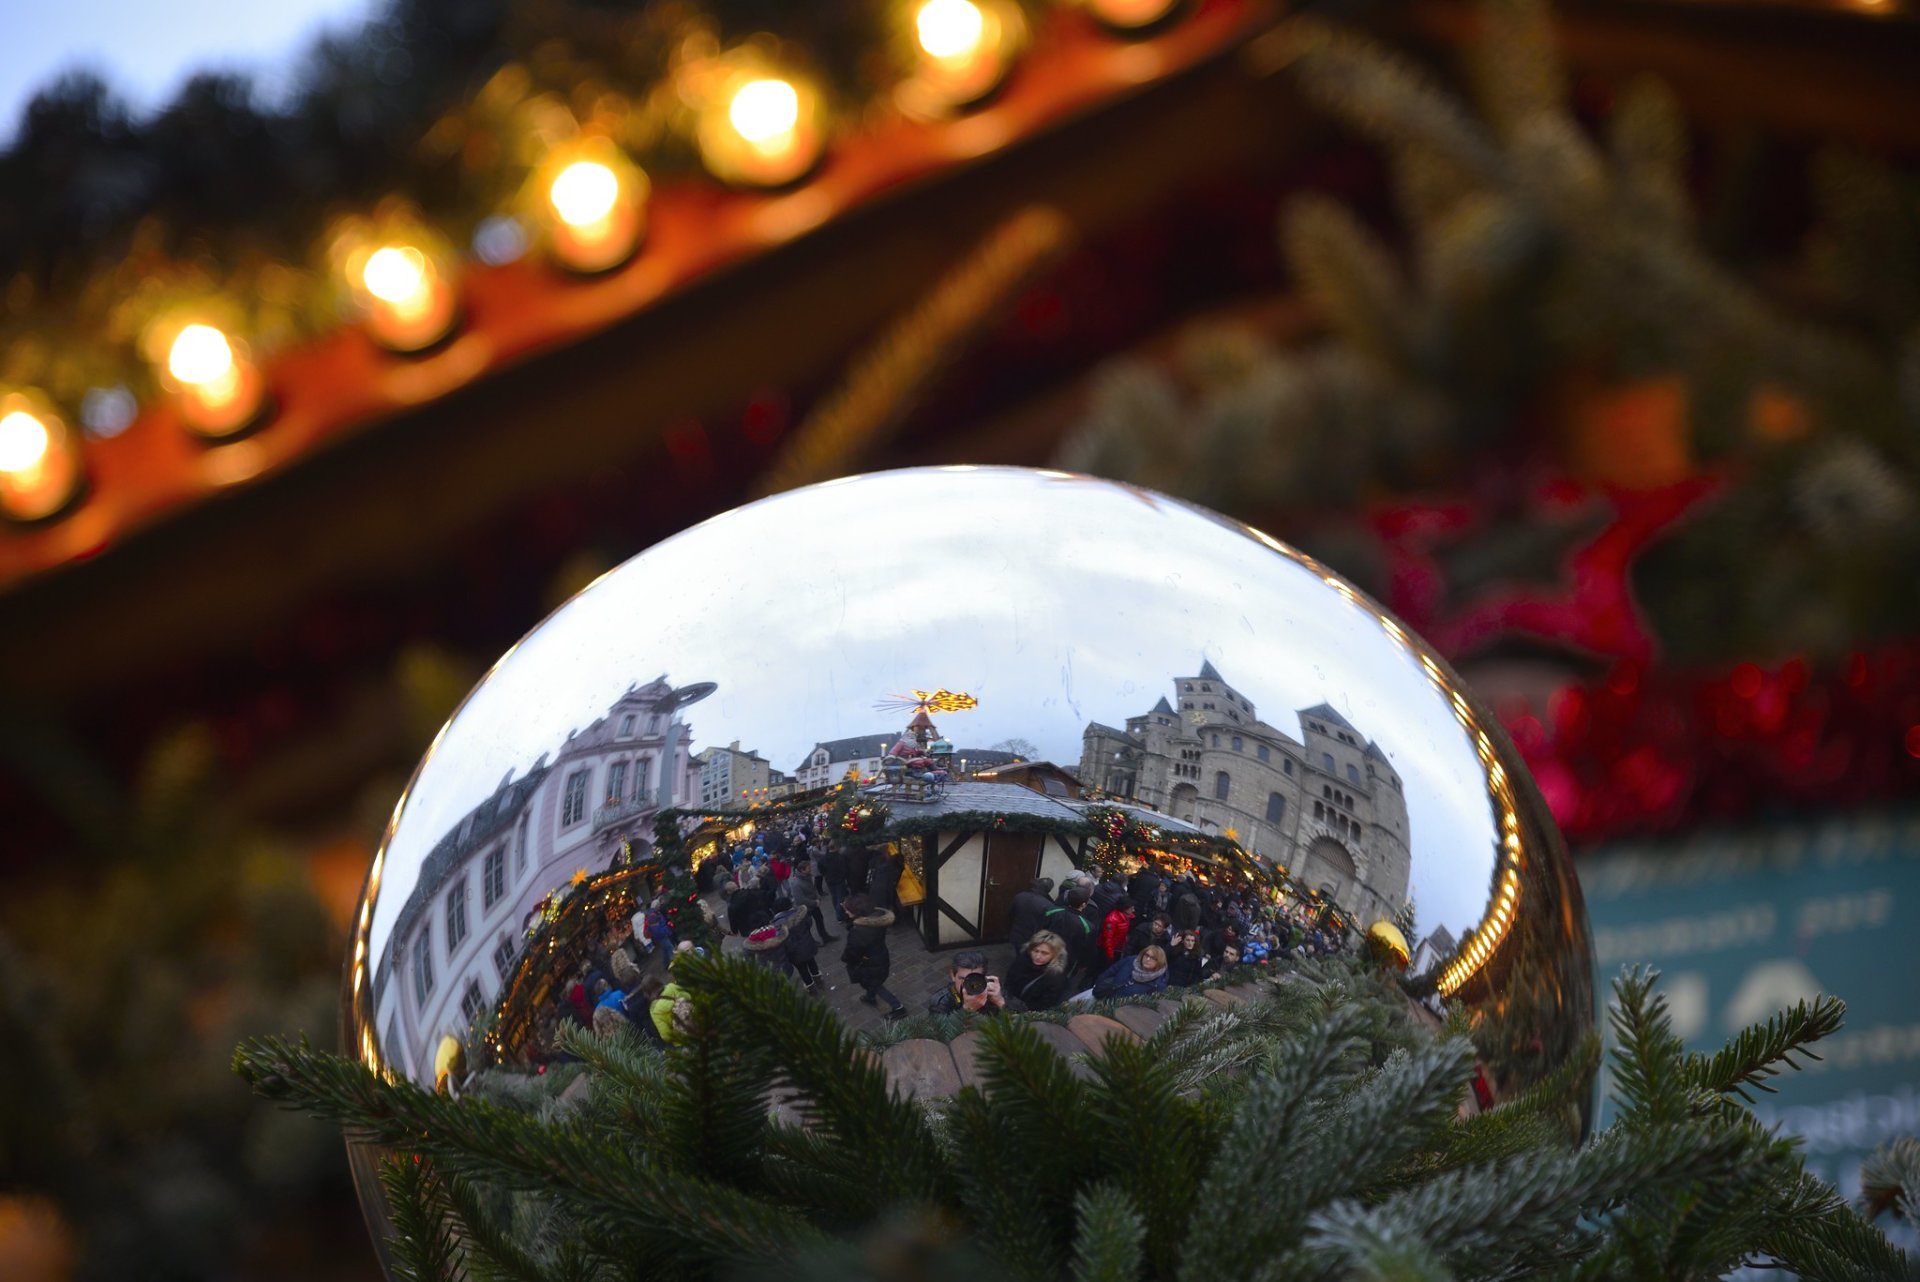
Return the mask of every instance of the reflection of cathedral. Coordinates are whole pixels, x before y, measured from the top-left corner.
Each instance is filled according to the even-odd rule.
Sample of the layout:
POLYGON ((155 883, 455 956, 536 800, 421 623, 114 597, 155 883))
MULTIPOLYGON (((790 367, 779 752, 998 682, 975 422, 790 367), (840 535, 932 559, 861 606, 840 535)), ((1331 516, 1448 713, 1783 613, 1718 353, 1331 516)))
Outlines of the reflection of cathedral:
POLYGON ((1324 890, 1364 920, 1392 916, 1407 899, 1410 833, 1401 781, 1379 746, 1361 734, 1327 703, 1297 713, 1303 734, 1298 740, 1259 720, 1251 704, 1204 659, 1198 675, 1177 679, 1178 709, 1163 697, 1150 711, 1127 719, 1125 730, 1093 722, 1084 730, 1079 776, 1086 785, 1136 800, 1215 832, 1233 828, 1241 845, 1286 866, 1300 884, 1324 890))
POLYGON ((638 849, 651 844, 653 815, 663 806, 689 804, 694 795, 690 729, 674 713, 712 690, 711 684, 674 689, 664 678, 628 690, 599 720, 571 734, 551 762, 544 752, 524 777, 508 776, 434 845, 378 959, 371 998, 384 1053, 394 1067, 415 1081, 431 1081, 433 1048, 444 1033, 463 1037, 477 1012, 491 1007, 518 958, 527 915, 550 890, 564 888, 575 869, 598 871, 611 863, 625 840, 638 849))

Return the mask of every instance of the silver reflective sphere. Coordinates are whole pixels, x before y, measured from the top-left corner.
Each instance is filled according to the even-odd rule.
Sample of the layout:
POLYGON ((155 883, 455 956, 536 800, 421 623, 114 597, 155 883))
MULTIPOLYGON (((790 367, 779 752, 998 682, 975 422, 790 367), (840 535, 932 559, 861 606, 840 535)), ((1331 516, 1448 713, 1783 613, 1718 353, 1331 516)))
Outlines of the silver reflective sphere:
MULTIPOLYGON (((353 1054, 425 1085, 452 1090, 482 1064, 537 1070, 563 1021, 596 1019, 595 976, 616 992, 642 983, 660 910, 700 913, 699 902, 660 903, 653 852, 663 811, 697 862, 731 846, 749 857, 757 834, 777 852, 804 826, 816 850, 846 844, 875 896, 895 898, 893 983, 914 1006, 925 997, 900 976, 943 971, 947 950, 980 945, 1002 957, 1021 890, 1088 864, 1191 874, 1402 973, 1411 1000, 1434 1016, 1464 1007, 1474 1019, 1484 1082, 1495 1099, 1528 1085, 1561 1061, 1592 1025, 1594 1005, 1586 918, 1571 866, 1543 803, 1503 733, 1419 639, 1314 559, 1207 511, 1133 487, 1055 472, 954 467, 879 474, 796 491, 720 516, 653 548, 595 582, 511 649, 461 705, 415 773, 369 873, 346 971, 345 1034, 353 1054)), ((819 951, 831 1003, 853 1021, 878 1022, 843 972, 837 944, 819 951)))

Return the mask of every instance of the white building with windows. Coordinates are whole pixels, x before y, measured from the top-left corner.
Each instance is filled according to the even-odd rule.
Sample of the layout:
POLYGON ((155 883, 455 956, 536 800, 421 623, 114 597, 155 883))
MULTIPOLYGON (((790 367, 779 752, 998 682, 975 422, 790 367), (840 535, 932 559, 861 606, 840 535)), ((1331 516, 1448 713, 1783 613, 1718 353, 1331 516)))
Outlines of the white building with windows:
POLYGON ((1204 659, 1198 675, 1175 680, 1177 707, 1164 697, 1148 712, 1128 718, 1124 728, 1090 722, 1084 733, 1079 775, 1084 785, 1139 802, 1212 832, 1232 831, 1241 845, 1287 867, 1298 884, 1323 890, 1366 921, 1392 917, 1406 901, 1410 874, 1410 834, 1402 782, 1383 750, 1326 703, 1297 712, 1301 734, 1296 738, 1260 720, 1251 702, 1204 659))
POLYGON ((517 959, 531 910, 551 891, 565 888, 577 870, 597 872, 613 864, 627 841, 637 853, 651 847, 653 818, 661 808, 692 804, 697 798, 691 729, 676 711, 712 690, 710 685, 675 688, 663 678, 630 688, 599 720, 571 734, 551 760, 544 753, 523 777, 508 776, 434 845, 376 963, 372 1001, 384 1052, 393 1065, 416 1082, 431 1082, 433 1050, 446 1033, 464 1039, 475 1017, 497 1001, 517 959))
POLYGON ((699 792, 702 806, 719 809, 740 808, 772 800, 773 776, 780 774, 756 751, 742 750, 737 739, 727 746, 706 748, 699 755, 699 792))

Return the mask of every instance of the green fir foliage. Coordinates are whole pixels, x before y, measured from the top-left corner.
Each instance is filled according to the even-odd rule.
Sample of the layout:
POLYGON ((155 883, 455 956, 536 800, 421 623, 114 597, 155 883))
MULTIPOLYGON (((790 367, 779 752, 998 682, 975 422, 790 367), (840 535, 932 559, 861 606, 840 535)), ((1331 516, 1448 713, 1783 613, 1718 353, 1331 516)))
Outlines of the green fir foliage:
MULTIPOLYGON (((1782 652, 1835 658, 1872 636, 1910 635, 1920 622, 1906 572, 1920 552, 1920 183, 1876 159, 1830 151, 1809 166, 1814 225, 1796 262, 1731 265, 1692 208, 1700 173, 1679 99, 1651 78, 1619 84, 1609 114, 1591 131, 1573 112, 1547 0, 1482 0, 1459 93, 1422 66, 1354 31, 1308 17, 1291 24, 1292 72, 1309 100, 1383 153, 1395 202, 1395 226, 1377 228, 1337 200, 1308 191, 1282 208, 1280 244, 1302 302, 1272 337, 1227 325, 1194 333, 1171 360, 1125 359, 1096 376, 1089 411, 1056 455, 1062 465, 1157 487, 1300 537, 1363 584, 1377 581, 1363 555, 1311 521, 1380 494, 1486 489, 1488 460, 1537 457, 1544 433, 1563 470, 1582 478, 1641 489, 1712 471, 1737 480, 1640 560, 1638 592, 1671 658, 1689 661, 1782 652), (1647 386, 1670 393, 1656 451, 1622 427, 1618 401, 1647 386)), ((1488 558, 1539 547, 1536 524, 1509 521, 1478 537, 1488 558)))
MULTIPOLYGON (((1785 1265, 1810 1278, 1920 1278, 1913 1263, 1802 1166, 1795 1146, 1762 1130, 1738 1101, 1839 1025, 1839 1002, 1805 1004, 1741 1035, 1713 1057, 1683 1052, 1649 972, 1627 971, 1615 985, 1619 1119, 1602 1134, 1583 1136, 1599 1045, 1593 1037, 1536 1087, 1485 1113, 1462 1108, 1476 1052, 1462 1029, 1417 1033, 1398 989, 1353 967, 1327 966, 1275 981, 1226 1008, 1190 1000, 1153 1036, 1066 1061, 1019 1015, 978 1024, 978 1083, 943 1101, 901 1096, 863 1040, 769 969, 717 957, 681 963, 696 1009, 687 1044, 663 1051, 628 1034, 573 1037, 592 1084, 585 1104, 563 1108, 548 1094, 484 1086, 457 1103, 284 1039, 243 1044, 235 1066, 263 1096, 341 1122, 354 1138, 384 1147, 391 1258, 407 1277, 532 1281, 763 1276, 774 1268, 801 1279, 1069 1278, 1077 1282, 1234 1279, 1717 1278, 1742 1264, 1785 1265)), ((1910 1141, 1886 1152, 1866 1172, 1867 1210, 1912 1216, 1920 1152, 1910 1141)))

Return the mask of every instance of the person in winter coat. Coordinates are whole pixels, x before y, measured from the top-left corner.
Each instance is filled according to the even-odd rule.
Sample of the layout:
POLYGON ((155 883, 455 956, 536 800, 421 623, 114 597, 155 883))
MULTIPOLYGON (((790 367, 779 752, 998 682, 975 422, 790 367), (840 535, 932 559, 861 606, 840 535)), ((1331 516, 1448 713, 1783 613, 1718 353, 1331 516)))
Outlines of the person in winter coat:
POLYGON ((1090 895, 1086 887, 1077 885, 1068 891, 1066 904, 1049 910, 1043 918, 1043 927, 1065 939, 1068 943, 1070 964, 1087 977, 1097 976, 1106 965, 1099 949, 1098 927, 1087 913, 1086 908, 1090 895))
POLYGON ((844 920, 841 909, 849 892, 846 854, 835 846, 828 845, 820 852, 815 861, 817 870, 833 905, 834 920, 844 920))
POLYGON ((738 936, 745 937, 768 924, 772 917, 771 893, 759 887, 748 887, 730 882, 723 888, 722 893, 727 902, 727 924, 729 932, 738 936))
POLYGON ((905 1007, 884 985, 890 971, 890 957, 886 934, 896 918, 891 910, 877 905, 870 896, 854 895, 844 904, 852 923, 846 933, 841 959, 847 968, 849 979, 864 990, 859 1000, 868 1005, 878 1005, 883 998, 889 1006, 886 1019, 901 1019, 907 1015, 905 1007))
POLYGON ((1197 931, 1175 932, 1166 953, 1166 959, 1169 983, 1178 987, 1188 987, 1201 982, 1208 957, 1197 931))
POLYGON ((1102 920, 1128 896, 1126 885, 1119 872, 1116 868, 1094 886, 1090 902, 1097 917, 1102 920))
POLYGON ((749 959, 755 962, 785 973, 791 968, 786 947, 791 933, 788 924, 788 917, 784 914, 748 935, 744 944, 749 959))
POLYGON ((685 1039, 687 1020, 690 1016, 690 992, 676 983, 668 982, 651 1004, 649 1013, 656 1031, 662 1040, 670 1044, 676 1044, 685 1039))
POLYGON ((838 938, 829 933, 819 902, 819 892, 815 884, 811 863, 803 861, 795 865, 786 883, 789 901, 797 912, 802 915, 795 928, 806 934, 817 927, 821 943, 832 943, 838 938))
POLYGON ((1096 1000, 1155 995, 1165 990, 1169 979, 1169 965, 1165 954, 1159 946, 1153 944, 1137 955, 1121 957, 1105 970, 1095 982, 1092 991, 1096 1000))
POLYGON ((1100 944, 1104 960, 1109 964, 1127 952, 1127 943, 1135 915, 1130 901, 1121 899, 1106 915, 1101 927, 1100 944))
POLYGON ((1010 1005, 1032 1010, 1052 1009, 1063 1001, 1069 990, 1067 943, 1052 932, 1038 931, 1027 940, 1025 949, 1015 958, 1002 982, 1002 990, 1010 1005))
POLYGON ((787 962, 802 981, 809 996, 823 997, 832 987, 824 984, 817 960, 819 945, 806 921, 796 913, 788 931, 785 945, 787 962))
POLYGON ((1127 953, 1137 953, 1149 945, 1159 945, 1165 948, 1172 934, 1170 916, 1164 911, 1156 911, 1149 917, 1144 916, 1137 917, 1129 933, 1126 949, 1127 953))
POLYGON ((1053 888, 1052 879, 1043 877, 1034 880, 1029 887, 1017 893, 1012 900, 1008 938, 1016 959, 1022 954, 1026 944, 1043 926, 1046 914, 1055 906, 1049 897, 1053 888))
POLYGON ((1143 865, 1130 879, 1127 887, 1129 897, 1134 903, 1138 912, 1143 915, 1150 913, 1155 910, 1161 880, 1158 874, 1151 866, 1143 865))
POLYGON ((1202 912, 1202 906, 1197 887, 1193 882, 1183 880, 1173 891, 1171 918, 1176 932, 1190 932, 1199 928, 1202 912))
POLYGON ((870 863, 868 893, 875 906, 892 911, 897 907, 896 889, 904 864, 903 859, 877 854, 870 863))

